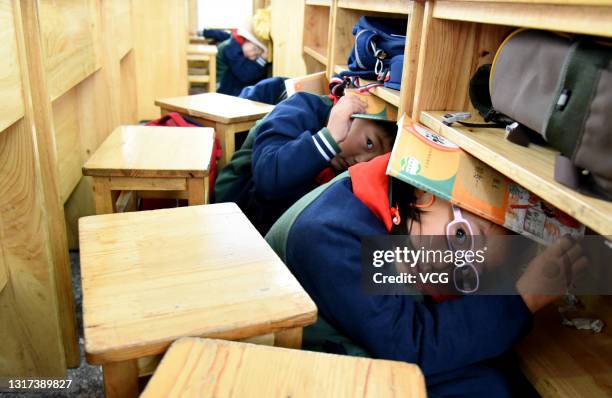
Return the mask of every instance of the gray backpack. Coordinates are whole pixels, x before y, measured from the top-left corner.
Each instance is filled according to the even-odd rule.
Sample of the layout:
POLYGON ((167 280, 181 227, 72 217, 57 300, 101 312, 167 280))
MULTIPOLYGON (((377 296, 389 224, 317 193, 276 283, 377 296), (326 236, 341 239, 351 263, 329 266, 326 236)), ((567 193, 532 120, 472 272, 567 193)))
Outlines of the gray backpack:
POLYGON ((567 36, 546 31, 530 30, 519 30, 512 33, 500 46, 491 67, 489 84, 490 96, 493 111, 489 110, 489 118, 494 120, 504 115, 539 134, 552 146, 561 152, 555 163, 555 179, 559 182, 584 193, 612 200, 612 45, 592 38, 567 36))

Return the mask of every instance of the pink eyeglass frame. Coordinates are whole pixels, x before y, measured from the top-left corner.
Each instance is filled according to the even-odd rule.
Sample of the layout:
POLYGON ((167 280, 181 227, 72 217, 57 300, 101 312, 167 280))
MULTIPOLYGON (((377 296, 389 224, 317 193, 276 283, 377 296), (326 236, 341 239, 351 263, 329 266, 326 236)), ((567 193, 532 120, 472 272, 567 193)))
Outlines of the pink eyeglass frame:
MULTIPOLYGON (((475 266, 471 263, 466 262, 463 266, 455 265, 453 272, 453 281, 456 289, 465 294, 470 294, 478 290, 480 281, 479 278, 479 274, 475 266), (468 289, 458 286, 458 271, 465 275, 468 269, 475 273, 476 285, 473 289, 468 289)), ((456 250, 452 245, 450 236, 451 234, 451 228, 455 225, 459 223, 466 226, 470 237, 474 236, 474 234, 471 225, 468 220, 463 217, 461 210, 458 206, 451 204, 454 218, 446 227, 446 237, 449 248, 454 251, 456 250)), ((471 237, 471 244, 469 250, 474 250, 474 241, 471 237)))

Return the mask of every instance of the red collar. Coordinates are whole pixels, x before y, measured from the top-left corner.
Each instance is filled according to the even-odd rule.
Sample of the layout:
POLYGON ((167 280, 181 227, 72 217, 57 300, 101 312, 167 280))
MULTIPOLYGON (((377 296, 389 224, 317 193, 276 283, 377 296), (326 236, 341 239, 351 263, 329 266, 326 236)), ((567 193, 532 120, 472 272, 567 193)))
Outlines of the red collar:
POLYGON ((359 199, 383 222, 388 232, 390 233, 393 225, 392 218, 392 211, 389 202, 389 181, 390 177, 386 175, 386 170, 391 154, 387 153, 371 160, 353 165, 349 169, 354 194, 359 199))

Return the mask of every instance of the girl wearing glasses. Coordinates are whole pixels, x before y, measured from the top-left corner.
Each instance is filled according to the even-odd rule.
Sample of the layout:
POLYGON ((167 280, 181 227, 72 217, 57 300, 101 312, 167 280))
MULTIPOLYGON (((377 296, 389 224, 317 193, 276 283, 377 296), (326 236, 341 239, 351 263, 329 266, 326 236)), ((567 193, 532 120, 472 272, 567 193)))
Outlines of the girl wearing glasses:
MULTIPOLYGON (((316 303, 319 310, 319 321, 304 331, 304 348, 337 353, 404 361, 418 364, 425 375, 429 396, 514 396, 517 380, 510 382, 507 369, 503 371, 491 363, 511 348, 529 329, 533 313, 559 297, 553 296, 533 296, 521 291, 521 280, 517 285, 517 295, 495 296, 464 295, 448 301, 443 295, 367 295, 361 288, 361 237, 390 234, 408 235, 417 243, 420 235, 445 235, 450 250, 472 245, 472 236, 507 234, 505 229, 475 215, 452 207, 450 203, 421 192, 406 184, 385 175, 390 154, 351 167, 329 183, 310 192, 287 211, 265 237, 316 303)), ((543 255, 555 257, 569 252, 574 272, 585 266, 586 260, 570 241, 565 239, 549 248, 543 255)), ((542 275, 542 261, 532 261, 525 273, 533 275, 531 282, 550 285, 566 283, 563 277, 548 279, 542 275)), ((468 277, 456 286, 458 290, 469 292, 477 282, 475 277, 468 277)))

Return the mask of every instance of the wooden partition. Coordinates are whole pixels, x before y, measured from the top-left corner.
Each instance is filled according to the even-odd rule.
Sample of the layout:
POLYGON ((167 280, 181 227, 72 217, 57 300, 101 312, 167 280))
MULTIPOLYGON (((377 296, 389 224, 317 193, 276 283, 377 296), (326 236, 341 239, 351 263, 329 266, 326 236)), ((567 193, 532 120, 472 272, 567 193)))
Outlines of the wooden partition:
POLYGON ((41 149, 34 129, 35 121, 25 45, 27 41, 23 31, 21 3, 16 0, 0 0, 0 31, 4 40, 0 44, 0 97, 3 103, 0 119, 0 265, 4 278, 0 277, 0 340, 2 344, 2 359, 0 363, 0 377, 32 375, 61 377, 65 374, 66 360, 63 335, 61 328, 66 320, 62 316, 56 291, 56 277, 52 235, 52 216, 44 209, 51 203, 42 172, 44 165, 44 148, 41 149))
POLYGON ((133 23, 135 27, 134 34, 134 51, 136 70, 136 79, 138 98, 138 120, 153 119, 160 116, 159 108, 154 104, 155 99, 182 96, 188 94, 187 65, 186 59, 188 38, 187 25, 187 3, 183 0, 167 0, 161 1, 133 0, 133 23), (159 21, 164 22, 163 28, 159 21))
MULTIPOLYGON (((126 0, 44 0, 32 1, 0 0, 0 31, 5 39, 0 45, 0 190, 0 338, 3 343, 0 376, 63 376, 67 366, 77 366, 80 361, 77 337, 68 247, 77 248, 77 219, 94 213, 91 182, 82 176, 81 167, 115 127, 121 124, 134 124, 140 119, 139 104, 148 104, 154 109, 153 99, 162 96, 186 94, 185 50, 186 38, 186 4, 181 0, 158 2, 159 7, 153 7, 149 2, 126 0)), ((158 117, 157 111, 146 116, 158 117)))

